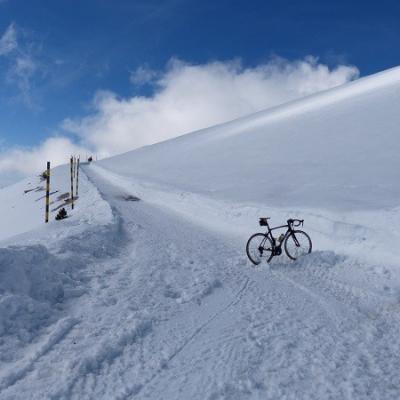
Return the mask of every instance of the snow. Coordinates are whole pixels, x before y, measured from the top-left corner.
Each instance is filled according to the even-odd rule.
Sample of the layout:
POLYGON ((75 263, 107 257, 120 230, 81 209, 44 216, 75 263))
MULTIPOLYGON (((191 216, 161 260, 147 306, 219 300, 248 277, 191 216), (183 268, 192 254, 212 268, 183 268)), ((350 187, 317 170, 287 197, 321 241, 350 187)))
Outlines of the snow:
POLYGON ((345 210, 396 207, 400 196, 399 176, 400 164, 399 116, 398 107, 400 99, 400 67, 386 72, 288 104, 241 119, 108 159, 98 163, 113 172, 140 180, 178 188, 190 192, 202 193, 208 196, 227 200, 261 202, 269 206, 302 207, 345 210))
MULTIPOLYGON (((43 222, 44 206, 41 192, 23 190, 40 185, 36 177, 0 190, 2 224, 0 234, 0 399, 316 399, 398 399, 400 395, 399 356, 400 301, 399 240, 400 204, 398 200, 399 142, 396 130, 400 117, 396 111, 400 95, 400 72, 398 68, 278 108, 89 165, 82 165, 79 197, 74 212, 67 206, 69 218, 61 221, 43 222), (312 236, 314 253, 293 262, 282 256, 255 269, 246 258, 244 247, 249 235, 261 229, 257 224, 259 216, 270 216, 272 225, 280 225, 290 217, 305 218, 304 230, 312 236)), ((51 184, 60 194, 69 191, 68 166, 54 169, 51 184)), ((55 195, 52 209, 62 205, 55 195)))
MULTIPOLYGON (((81 173, 79 185, 80 205, 72 212, 71 206, 67 205, 63 199, 69 197, 70 189, 70 170, 65 166, 51 169, 50 198, 50 222, 46 225, 44 224, 45 212, 45 189, 46 183, 38 176, 27 178, 0 190, 0 202, 2 206, 0 210, 0 243, 9 244, 13 243, 13 237, 38 230, 34 236, 47 240, 57 239, 70 235, 72 231, 76 232, 85 229, 79 226, 83 224, 94 225, 103 225, 112 221, 112 213, 108 204, 103 201, 96 188, 89 184, 85 175, 81 173), (54 219, 59 210, 63 206, 67 209, 67 213, 71 215, 73 219, 65 221, 68 228, 66 232, 64 225, 59 229, 60 224, 54 219)), ((28 234, 29 242, 35 242, 35 238, 28 234)))
MULTIPOLYGON (((82 270, 86 263, 79 254, 83 244, 90 247, 90 237, 96 235, 95 242, 99 244, 99 232, 106 230, 113 219, 111 208, 101 197, 96 188, 89 184, 85 175, 80 176, 80 196, 74 211, 57 196, 67 193, 70 184, 68 167, 58 167, 51 171, 51 184, 50 223, 44 224, 45 198, 44 183, 38 176, 29 178, 0 190, 0 199, 3 206, 0 212, 2 224, 0 228, 0 293, 0 367, 0 390, 21 379, 32 367, 36 358, 40 358, 51 345, 54 337, 59 337, 57 326, 64 326, 61 321, 62 307, 69 299, 81 296, 85 291, 82 274, 82 270), (53 220, 62 205, 68 209, 69 218, 61 222, 53 220), (36 343, 37 338, 42 335, 47 336, 44 331, 54 325, 44 343, 36 343), (3 366, 15 361, 15 364, 11 371, 3 366)), ((65 322, 73 320, 69 317, 64 317, 65 322)), ((100 256, 102 249, 96 249, 100 256)))

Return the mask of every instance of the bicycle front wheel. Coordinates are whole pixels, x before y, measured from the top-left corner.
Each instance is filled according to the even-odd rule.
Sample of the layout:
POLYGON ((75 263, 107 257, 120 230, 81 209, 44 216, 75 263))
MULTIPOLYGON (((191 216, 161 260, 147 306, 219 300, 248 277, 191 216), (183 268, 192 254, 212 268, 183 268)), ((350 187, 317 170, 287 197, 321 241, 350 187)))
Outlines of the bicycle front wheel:
POLYGON ((253 264, 258 265, 265 259, 268 263, 272 259, 273 255, 273 246, 271 241, 269 237, 262 233, 256 233, 250 237, 247 243, 246 248, 246 252, 248 257, 253 264))
POLYGON ((284 246, 286 254, 290 259, 295 260, 299 257, 303 255, 311 253, 312 249, 312 243, 310 237, 304 231, 298 230, 293 230, 286 238, 284 246))

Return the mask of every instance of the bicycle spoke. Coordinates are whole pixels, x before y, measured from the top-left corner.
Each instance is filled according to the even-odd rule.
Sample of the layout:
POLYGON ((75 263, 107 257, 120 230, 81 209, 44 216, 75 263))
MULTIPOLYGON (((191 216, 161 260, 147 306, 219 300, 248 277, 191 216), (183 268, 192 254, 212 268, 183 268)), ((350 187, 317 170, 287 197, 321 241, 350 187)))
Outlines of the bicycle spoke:
POLYGON ((249 240, 246 247, 247 254, 252 263, 258 265, 264 260, 269 261, 272 256, 272 248, 270 240, 263 234, 254 234, 249 240))
POLYGON ((311 252, 312 245, 310 239, 306 233, 302 231, 296 231, 287 237, 285 244, 285 250, 287 254, 290 258, 294 260, 301 256, 302 256, 311 252))

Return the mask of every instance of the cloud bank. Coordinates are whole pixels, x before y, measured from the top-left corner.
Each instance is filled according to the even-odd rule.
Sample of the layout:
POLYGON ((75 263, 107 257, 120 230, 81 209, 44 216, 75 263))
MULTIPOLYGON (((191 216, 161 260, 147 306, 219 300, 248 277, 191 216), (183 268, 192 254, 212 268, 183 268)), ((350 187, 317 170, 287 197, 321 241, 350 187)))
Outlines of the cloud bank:
POLYGON ((64 129, 76 135, 89 147, 94 149, 103 156, 108 156, 146 145, 151 144, 203 128, 227 121, 326 89, 340 85, 358 77, 358 69, 350 66, 339 66, 331 71, 326 65, 318 63, 317 59, 309 57, 304 60, 292 62, 276 59, 253 68, 244 68, 240 61, 222 62, 213 62, 201 65, 193 65, 177 60, 170 60, 165 73, 158 73, 140 68, 131 77, 131 82, 138 84, 152 84, 155 93, 150 97, 133 97, 124 99, 111 92, 100 92, 96 94, 93 103, 94 112, 85 118, 78 120, 66 120, 63 125, 64 129))
POLYGON ((0 172, 18 167, 13 159, 24 160, 23 173, 30 173, 42 165, 45 158, 64 163, 70 153, 90 151, 102 157, 113 155, 227 121, 343 84, 358 77, 360 72, 353 66, 340 65, 332 69, 321 63, 313 56, 305 59, 291 62, 278 58, 254 67, 244 67, 239 60, 224 62, 218 61, 195 65, 174 59, 170 61, 164 71, 154 71, 145 67, 141 67, 132 73, 130 79, 134 90, 143 85, 149 85, 152 89, 152 95, 121 98, 111 91, 99 91, 94 95, 91 113, 82 119, 66 119, 62 124, 62 128, 71 135, 75 136, 77 145, 66 137, 50 138, 37 148, 30 150, 16 150, 0 155, 0 172))
POLYGON ((21 176, 32 175, 45 169, 46 161, 51 160, 53 165, 58 165, 66 163, 70 154, 84 154, 85 149, 80 146, 73 143, 69 138, 63 137, 51 137, 40 145, 30 149, 26 149, 20 148, 9 150, 0 155, 0 172, 14 172, 21 176))

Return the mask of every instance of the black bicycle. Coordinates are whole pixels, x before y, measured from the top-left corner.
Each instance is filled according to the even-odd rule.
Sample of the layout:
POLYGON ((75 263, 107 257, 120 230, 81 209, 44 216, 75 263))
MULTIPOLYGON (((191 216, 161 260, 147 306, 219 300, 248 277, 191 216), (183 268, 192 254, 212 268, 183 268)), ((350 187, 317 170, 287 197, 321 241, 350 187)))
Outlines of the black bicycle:
POLYGON ((293 219, 288 219, 286 225, 270 228, 268 221, 269 217, 259 218, 259 226, 266 226, 268 229, 266 233, 257 233, 251 236, 248 241, 246 247, 247 256, 253 264, 257 265, 261 263, 264 258, 269 263, 274 256, 278 256, 282 254, 282 245, 284 248, 285 252, 290 259, 295 260, 302 255, 311 253, 312 249, 312 241, 308 234, 301 230, 293 229, 303 225, 305 220, 293 219), (283 228, 287 228, 286 232, 280 234, 278 238, 273 238, 272 231, 283 228))

